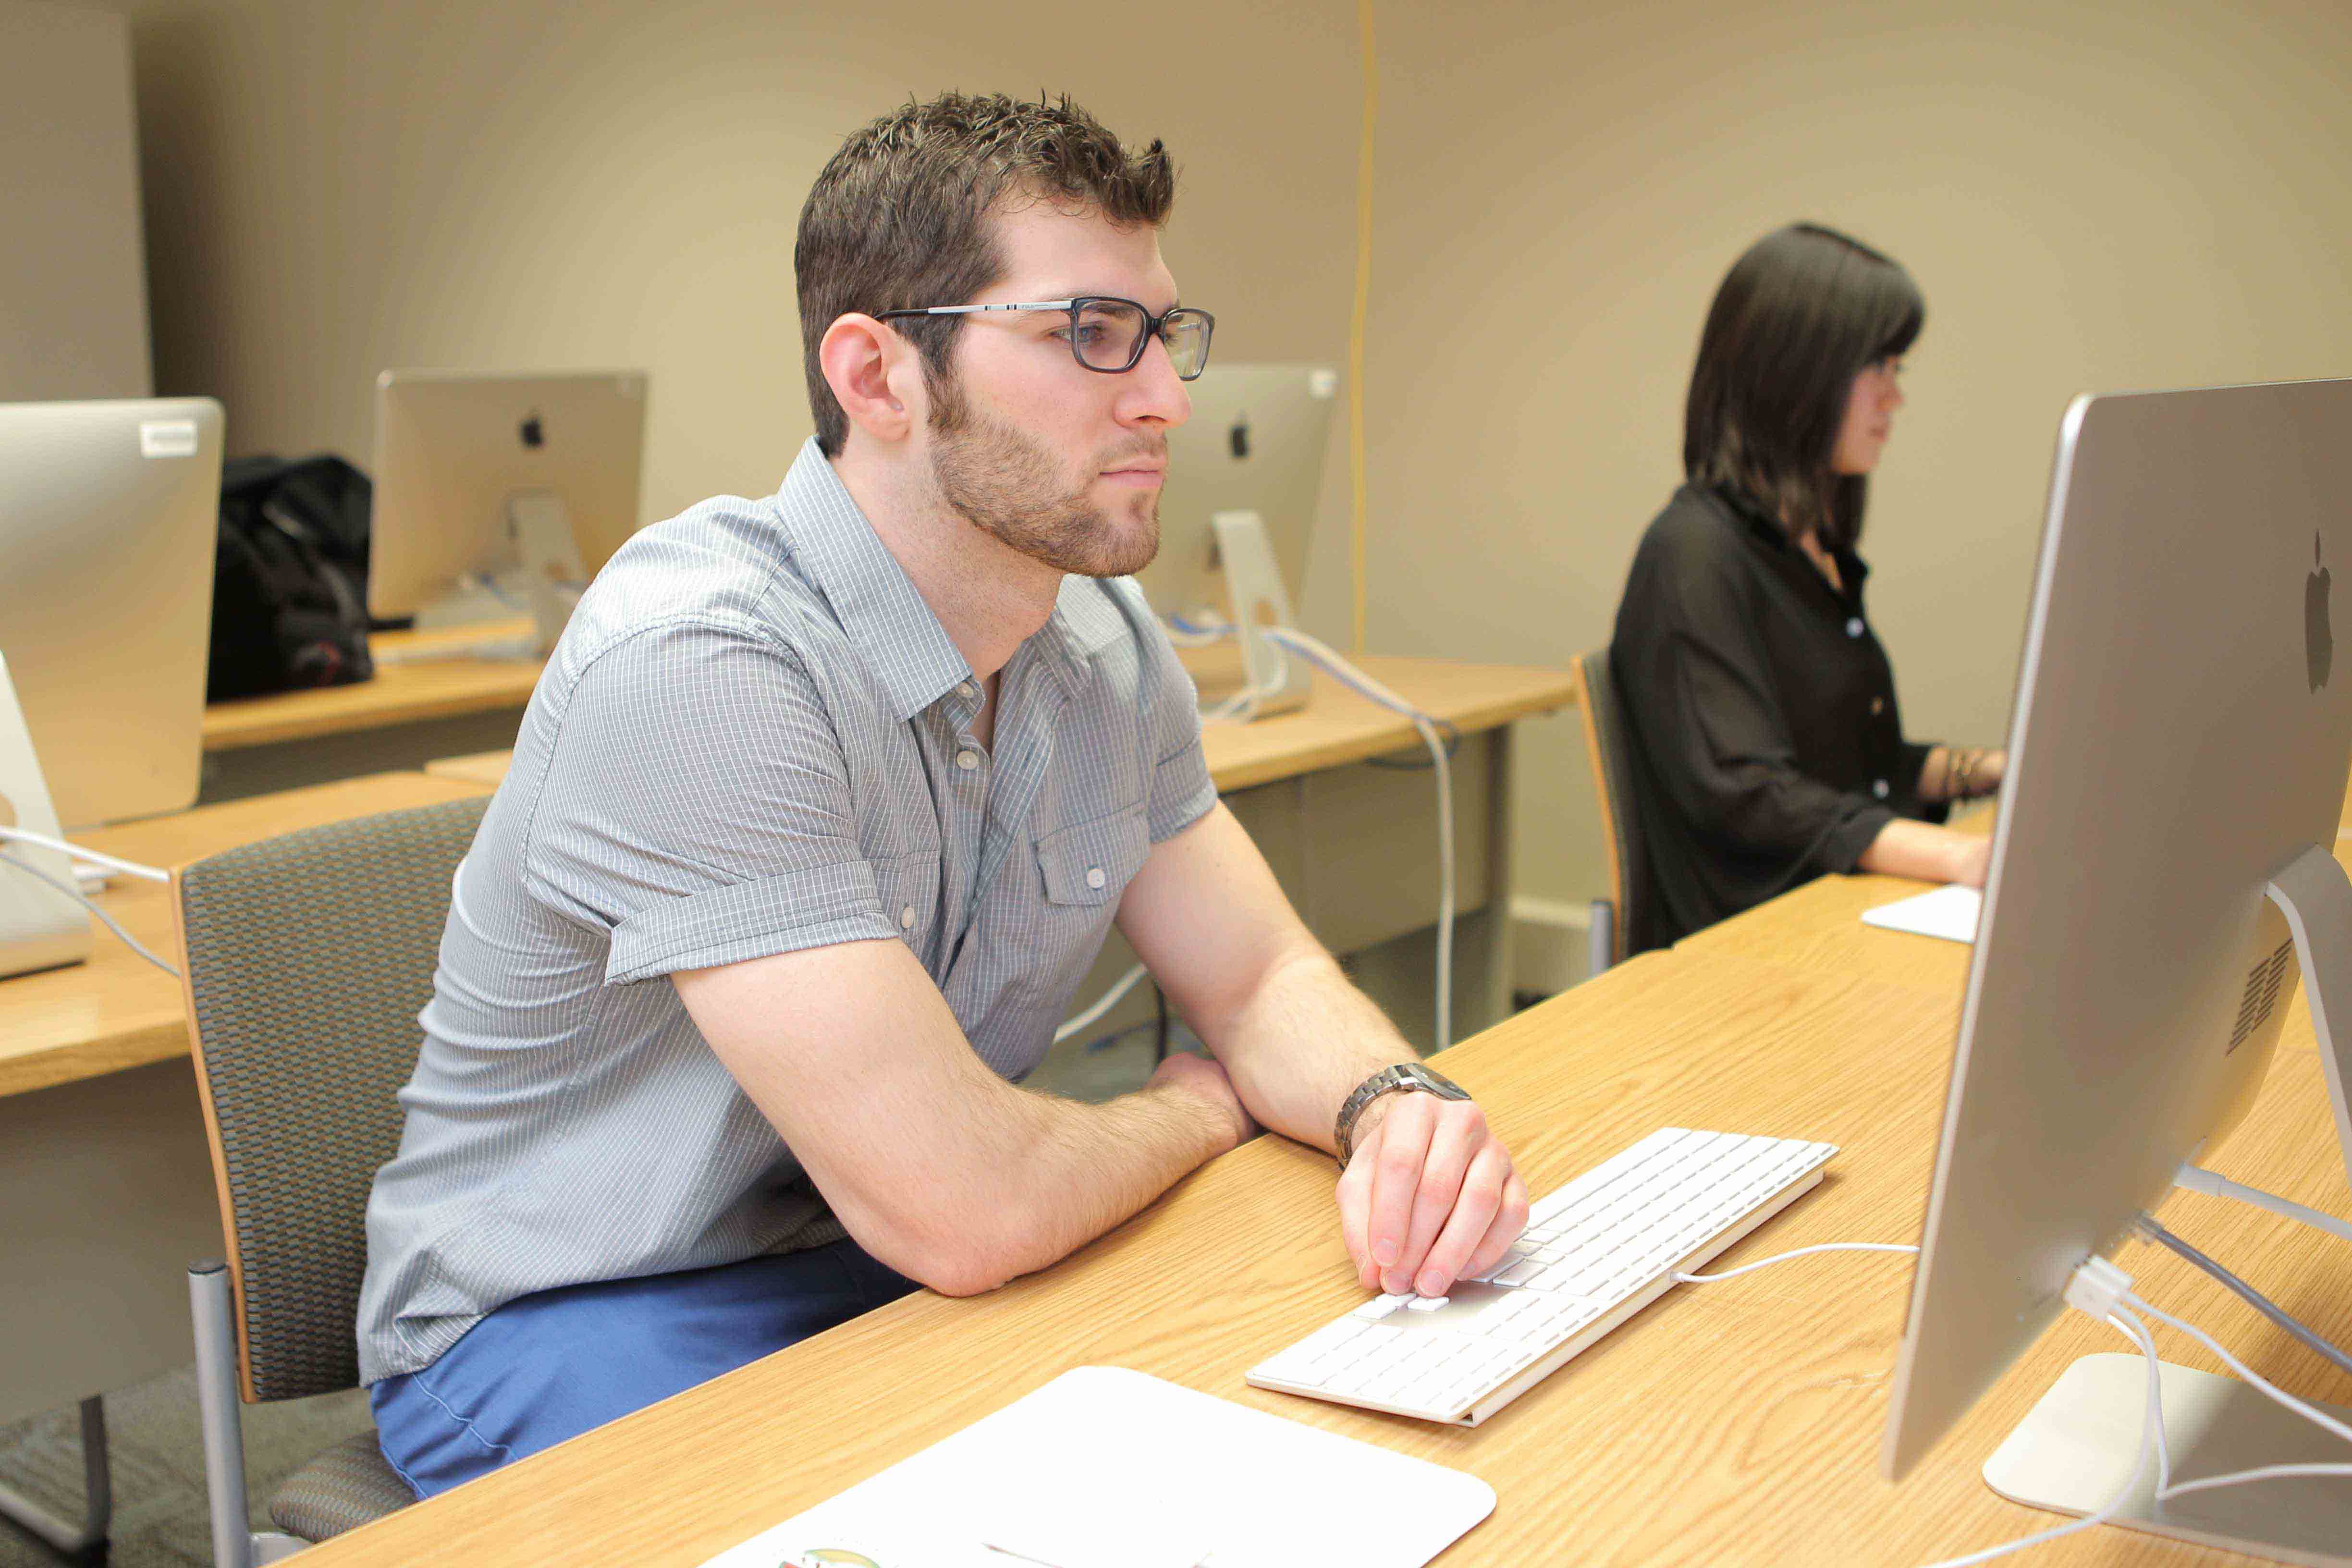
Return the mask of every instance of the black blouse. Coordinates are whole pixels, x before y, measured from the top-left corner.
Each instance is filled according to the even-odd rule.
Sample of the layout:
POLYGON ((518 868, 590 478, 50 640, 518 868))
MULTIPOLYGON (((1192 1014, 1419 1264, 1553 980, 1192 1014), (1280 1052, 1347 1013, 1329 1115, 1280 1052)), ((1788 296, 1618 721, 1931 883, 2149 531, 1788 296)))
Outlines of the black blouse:
POLYGON ((1634 949, 1664 945, 1823 873, 1847 871, 1895 815, 1941 822, 1948 808, 1921 801, 1917 792, 1930 745, 1904 740, 1890 666, 1862 607, 1867 566, 1849 550, 1834 553, 1843 588, 1834 588, 1796 543, 1746 498, 1685 485, 1650 526, 1636 553, 1616 622, 1611 658, 1634 742, 1643 825, 1656 894, 1647 930, 1628 931, 1634 949))

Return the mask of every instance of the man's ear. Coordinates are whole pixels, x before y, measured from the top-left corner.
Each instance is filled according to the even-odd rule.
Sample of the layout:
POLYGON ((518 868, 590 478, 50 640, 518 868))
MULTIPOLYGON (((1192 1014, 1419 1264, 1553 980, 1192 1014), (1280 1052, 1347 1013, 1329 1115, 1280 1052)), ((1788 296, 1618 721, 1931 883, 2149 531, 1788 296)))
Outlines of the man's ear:
POLYGON ((913 346, 878 320, 866 314, 849 313, 835 319, 819 344, 820 365, 826 381, 851 424, 876 439, 888 444, 903 440, 924 416, 919 355, 913 346))

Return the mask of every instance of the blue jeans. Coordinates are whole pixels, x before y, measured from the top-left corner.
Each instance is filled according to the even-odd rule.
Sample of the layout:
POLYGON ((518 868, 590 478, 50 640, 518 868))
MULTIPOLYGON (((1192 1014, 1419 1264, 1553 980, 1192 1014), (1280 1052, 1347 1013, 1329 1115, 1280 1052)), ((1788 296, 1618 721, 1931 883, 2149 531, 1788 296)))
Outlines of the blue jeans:
POLYGON ((428 1497, 812 1336, 916 1289, 847 1240, 819 1247, 705 1269, 561 1288, 520 1298, 493 1310, 425 1370, 380 1380, 369 1390, 382 1451, 418 1496, 428 1497))

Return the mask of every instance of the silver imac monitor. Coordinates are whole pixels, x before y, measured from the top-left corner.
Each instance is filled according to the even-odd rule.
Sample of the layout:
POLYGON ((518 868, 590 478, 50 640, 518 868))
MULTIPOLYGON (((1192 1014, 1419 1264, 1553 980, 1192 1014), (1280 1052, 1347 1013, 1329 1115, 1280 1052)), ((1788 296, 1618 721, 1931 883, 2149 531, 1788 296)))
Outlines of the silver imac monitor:
MULTIPOLYGON (((1291 620, 1290 596, 1301 584, 1322 483, 1339 382, 1336 371, 1313 364, 1214 364, 1191 387, 1192 416, 1170 436, 1170 471, 1160 504, 1160 549, 1137 580, 1156 613, 1186 622, 1229 621, 1243 626, 1291 620)), ((1276 712, 1304 701, 1308 691, 1305 670, 1262 639, 1244 641, 1244 677, 1260 692, 1256 713, 1276 712)))
POLYGON ((528 615, 538 618, 536 645, 551 643, 578 590, 638 527, 648 377, 638 371, 532 374, 390 370, 377 379, 374 487, 368 599, 371 615, 381 619, 413 617, 421 627, 528 615))
POLYGON ((0 649, 58 820, 68 828, 186 809, 198 795, 223 448, 223 409, 210 398, 0 405, 0 649))
MULTIPOLYGON (((2342 1083, 2352 1060, 2352 887, 2332 854, 2352 754, 2352 669, 2335 655, 2335 582, 2352 560, 2352 380, 2078 398, 2062 424, 2010 740, 2011 755, 1884 1447, 1885 1472, 1899 1479, 2062 1311, 2069 1277, 2160 1205, 2183 1162, 2201 1163, 2246 1113, 2269 1066, 2300 968, 2328 1070, 2343 1156, 2352 1165, 2342 1083)), ((2249 1514, 2295 1514, 2244 1489, 2199 1492, 2126 1514, 2122 1522, 2269 1553, 2289 1545, 2246 1531, 2249 1514)), ((2130 1474, 2147 1377, 2134 1358, 2110 1484, 2130 1474)), ((2218 1435, 2208 1452, 2176 1430, 2174 1467, 2234 1468, 2218 1435)), ((2086 1513, 2107 1500, 2091 1497, 2046 1504, 2086 1513)))
POLYGON ((1182 617, 1227 614, 1226 586, 1212 521, 1220 512, 1252 510, 1262 517, 1286 584, 1296 594, 1301 584, 1323 477, 1339 378, 1330 368, 1302 364, 1214 364, 1191 387, 1192 416, 1170 436, 1170 470, 1160 503, 1160 549, 1138 580, 1157 613, 1182 617))

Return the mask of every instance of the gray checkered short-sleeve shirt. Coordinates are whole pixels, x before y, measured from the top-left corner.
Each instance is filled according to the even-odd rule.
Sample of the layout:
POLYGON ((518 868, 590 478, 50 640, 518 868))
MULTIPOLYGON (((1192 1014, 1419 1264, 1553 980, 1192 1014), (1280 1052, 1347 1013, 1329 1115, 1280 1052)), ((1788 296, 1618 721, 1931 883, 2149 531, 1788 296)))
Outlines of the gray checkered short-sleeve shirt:
POLYGON ((1149 848, 1198 819, 1213 803, 1192 684, 1131 582, 1066 579, 1051 618, 1003 670, 992 748, 971 738, 982 695, 970 668, 812 441, 772 499, 714 499, 635 536, 583 596, 527 710, 511 768, 457 877, 398 1154, 377 1175, 367 1214, 369 1260, 358 1325, 364 1382, 427 1366, 484 1314, 518 1296, 565 1285, 708 1267, 832 1239, 842 1234, 793 1155, 706 1045, 667 976, 847 940, 901 940, 921 962, 982 1060, 1009 1079, 1037 1066, 1149 848))

